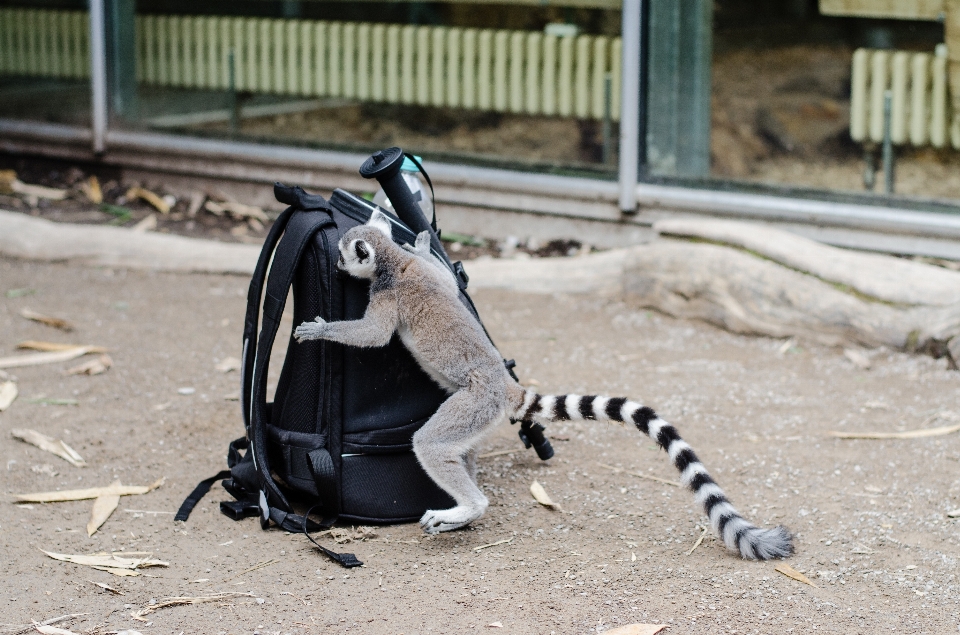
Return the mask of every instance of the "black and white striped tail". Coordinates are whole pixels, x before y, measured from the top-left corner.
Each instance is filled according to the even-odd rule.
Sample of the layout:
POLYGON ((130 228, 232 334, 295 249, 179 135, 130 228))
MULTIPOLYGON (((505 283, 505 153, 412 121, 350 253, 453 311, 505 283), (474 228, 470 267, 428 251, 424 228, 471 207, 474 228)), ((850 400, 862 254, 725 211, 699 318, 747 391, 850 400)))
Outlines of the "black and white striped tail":
POLYGON ((539 419, 551 421, 578 420, 608 420, 633 423, 669 454, 671 460, 680 473, 682 483, 693 492, 696 500, 704 507, 713 529, 729 549, 736 551, 744 558, 763 560, 788 556, 793 553, 792 536, 782 525, 772 529, 762 529, 745 520, 731 504, 722 490, 709 474, 690 446, 682 440, 674 427, 658 417, 652 409, 627 399, 577 395, 547 396, 528 391, 513 418, 518 420, 539 419))

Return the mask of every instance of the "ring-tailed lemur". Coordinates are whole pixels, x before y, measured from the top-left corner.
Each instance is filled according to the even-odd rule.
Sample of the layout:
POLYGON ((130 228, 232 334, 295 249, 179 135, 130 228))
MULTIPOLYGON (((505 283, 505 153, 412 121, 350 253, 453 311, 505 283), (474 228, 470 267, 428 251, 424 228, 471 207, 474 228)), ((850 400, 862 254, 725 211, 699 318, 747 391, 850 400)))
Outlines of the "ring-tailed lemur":
POLYGON ((736 551, 744 558, 762 560, 787 556, 793 552, 792 537, 785 528, 762 529, 746 521, 735 509, 688 444, 682 440, 673 426, 659 418, 652 409, 627 399, 576 395, 548 396, 524 389, 505 369, 502 358, 477 321, 459 300, 457 287, 449 271, 430 254, 427 231, 418 236, 415 247, 400 248, 392 239, 390 221, 377 211, 367 224, 349 229, 339 241, 339 268, 353 276, 371 280, 369 304, 362 319, 329 323, 318 317, 297 327, 293 336, 299 341, 325 339, 356 347, 379 347, 388 344, 395 331, 421 366, 450 396, 412 439, 415 453, 426 473, 457 502, 452 509, 427 511, 419 523, 428 534, 460 528, 481 517, 489 503, 475 482, 476 448, 483 436, 505 417, 520 420, 605 420, 631 423, 665 450, 681 475, 681 479, 704 508, 714 530, 729 549, 736 551))

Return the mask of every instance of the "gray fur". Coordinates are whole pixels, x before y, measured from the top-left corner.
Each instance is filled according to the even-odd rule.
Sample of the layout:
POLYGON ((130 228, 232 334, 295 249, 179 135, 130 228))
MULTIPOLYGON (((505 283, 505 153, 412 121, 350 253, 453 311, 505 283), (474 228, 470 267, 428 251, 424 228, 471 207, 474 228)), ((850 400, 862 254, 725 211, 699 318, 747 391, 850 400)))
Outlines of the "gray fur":
POLYGON ((364 317, 358 320, 327 323, 320 318, 297 326, 294 335, 298 341, 324 339, 358 347, 386 346, 395 331, 421 366, 450 396, 413 438, 414 452, 427 474, 457 502, 455 508, 427 511, 419 522, 427 534, 451 530, 467 525, 485 512, 489 502, 476 484, 476 448, 486 433, 503 419, 594 419, 632 422, 666 450, 710 518, 712 526, 728 546, 745 558, 762 559, 785 556, 792 552, 791 535, 781 527, 765 531, 747 522, 734 508, 675 429, 646 408, 628 400, 593 397, 539 395, 520 386, 506 371, 500 354, 486 336, 479 323, 459 300, 456 282, 448 268, 430 252, 428 232, 420 233, 414 246, 397 247, 390 234, 391 224, 381 213, 375 212, 368 224, 350 229, 340 240, 340 268, 352 276, 371 280, 370 300, 364 317))

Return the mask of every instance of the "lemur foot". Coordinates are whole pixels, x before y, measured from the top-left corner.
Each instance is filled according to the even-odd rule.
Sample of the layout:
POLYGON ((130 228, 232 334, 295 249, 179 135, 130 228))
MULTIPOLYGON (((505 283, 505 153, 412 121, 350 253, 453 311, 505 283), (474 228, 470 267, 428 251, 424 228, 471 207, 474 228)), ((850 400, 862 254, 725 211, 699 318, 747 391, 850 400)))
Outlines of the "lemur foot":
POLYGON ((458 506, 445 510, 428 510, 419 521, 424 533, 433 534, 458 529, 467 525, 481 516, 484 511, 464 506, 458 506))
POLYGON ((321 339, 328 323, 319 316, 312 322, 304 322, 295 329, 294 334, 294 338, 299 342, 321 339))

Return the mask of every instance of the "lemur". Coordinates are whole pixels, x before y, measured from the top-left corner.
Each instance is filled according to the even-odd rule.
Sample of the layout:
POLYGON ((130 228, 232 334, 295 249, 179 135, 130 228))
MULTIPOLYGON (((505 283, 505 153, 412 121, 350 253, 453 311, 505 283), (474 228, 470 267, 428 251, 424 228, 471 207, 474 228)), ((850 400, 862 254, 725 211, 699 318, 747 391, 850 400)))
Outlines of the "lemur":
POLYGON ((505 418, 522 421, 603 420, 633 424, 667 452, 685 484, 704 508, 713 529, 727 547, 744 558, 763 560, 788 556, 793 552, 792 535, 782 526, 767 530, 749 523, 735 509, 688 444, 680 438, 676 428, 659 418, 651 408, 624 398, 569 395, 542 395, 521 386, 508 372, 499 353, 478 322, 459 299, 457 286, 449 269, 430 253, 428 232, 418 235, 415 247, 397 245, 392 238, 390 221, 377 210, 367 223, 350 229, 340 238, 338 267, 353 277, 370 280, 369 303, 362 319, 327 323, 320 317, 298 326, 293 334, 297 341, 324 339, 355 347, 385 347, 395 332, 425 372, 450 395, 413 437, 413 451, 426 473, 457 502, 451 509, 426 511, 419 523, 425 532, 431 534, 462 528, 482 516, 489 502, 476 484, 476 451, 484 435, 505 418))

